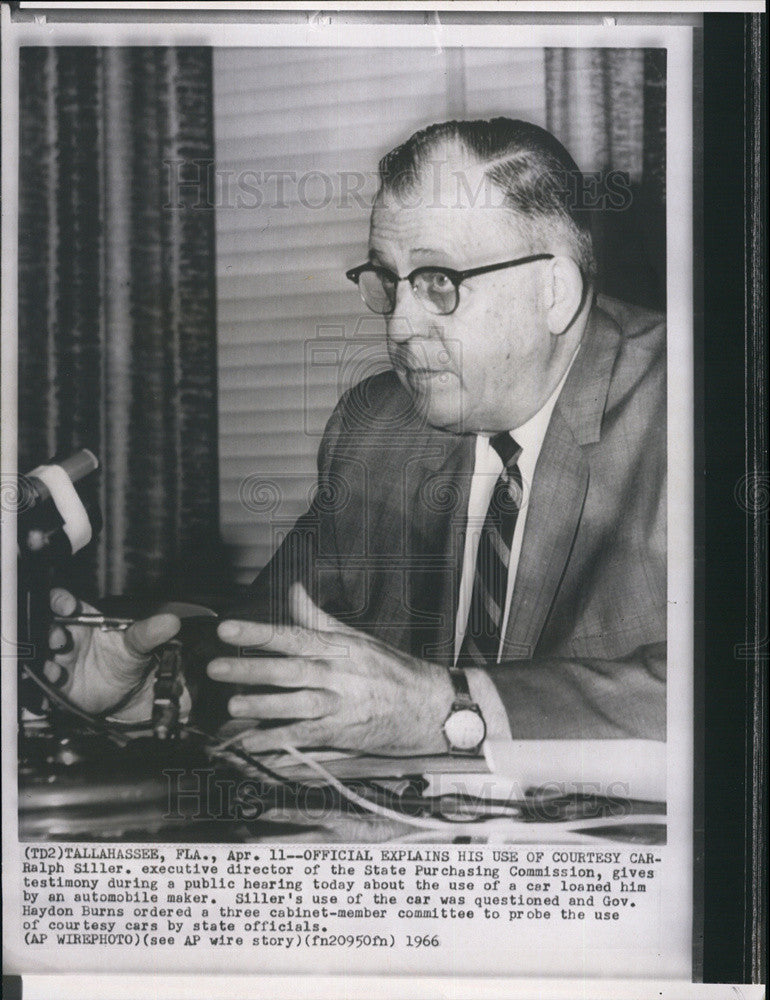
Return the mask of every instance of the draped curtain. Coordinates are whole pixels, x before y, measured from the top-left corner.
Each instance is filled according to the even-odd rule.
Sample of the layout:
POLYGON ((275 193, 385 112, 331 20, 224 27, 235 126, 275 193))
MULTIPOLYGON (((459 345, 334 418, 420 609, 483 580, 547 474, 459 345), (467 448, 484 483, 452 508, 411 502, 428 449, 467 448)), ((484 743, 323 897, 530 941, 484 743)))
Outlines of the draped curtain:
POLYGON ((104 525, 99 537, 76 560, 71 576, 84 595, 183 590, 209 585, 219 569, 213 208, 194 181, 213 156, 210 50, 202 48, 59 48, 22 48, 20 68, 19 465, 22 472, 49 458, 89 446, 100 459, 98 498, 104 525))
POLYGON ((545 49, 547 126, 572 154, 582 171, 598 175, 597 196, 618 189, 618 182, 612 180, 612 172, 621 171, 627 177, 621 183, 629 194, 605 199, 594 214, 596 247, 599 260, 601 289, 627 301, 663 310, 666 304, 665 151, 666 131, 666 52, 662 49, 545 49))

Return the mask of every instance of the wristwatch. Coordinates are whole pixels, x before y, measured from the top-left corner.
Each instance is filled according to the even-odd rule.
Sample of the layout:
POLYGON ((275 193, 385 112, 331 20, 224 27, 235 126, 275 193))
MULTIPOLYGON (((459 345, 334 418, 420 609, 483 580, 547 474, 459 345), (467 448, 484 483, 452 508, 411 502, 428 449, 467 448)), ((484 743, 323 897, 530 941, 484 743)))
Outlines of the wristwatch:
POLYGON ((460 667, 449 667, 449 673, 454 689, 454 701, 443 725, 443 731, 448 744, 450 753, 466 755, 477 754, 486 736, 486 724, 480 709, 471 696, 465 671, 460 667))

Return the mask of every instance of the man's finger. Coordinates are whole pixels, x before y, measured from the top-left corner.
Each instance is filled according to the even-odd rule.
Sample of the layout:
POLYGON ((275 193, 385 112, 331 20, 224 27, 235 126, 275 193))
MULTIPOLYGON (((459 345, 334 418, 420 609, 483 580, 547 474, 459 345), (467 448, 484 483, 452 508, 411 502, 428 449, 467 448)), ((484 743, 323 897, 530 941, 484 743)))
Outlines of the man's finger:
POLYGON ((231 699, 228 706, 230 713, 235 717, 246 717, 256 719, 318 719, 333 713, 338 706, 339 696, 334 692, 322 689, 304 689, 283 694, 255 695, 239 695, 231 699))
POLYGON ((218 634, 221 639, 229 644, 283 653, 289 656, 308 656, 333 657, 350 655, 350 646, 345 635, 331 632, 323 632, 297 625, 293 626, 277 626, 267 623, 226 620, 218 628, 218 634))
POLYGON ((77 610, 78 606, 78 602, 74 595, 62 588, 53 588, 50 593, 50 606, 54 614, 61 616, 72 616, 77 610))
POLYGON ((328 665, 323 661, 301 657, 232 658, 225 657, 215 659, 208 664, 207 673, 212 679, 223 682, 286 687, 306 687, 323 686, 329 671, 328 665))
POLYGON ((43 673, 47 680, 54 684, 59 684, 66 680, 66 671, 61 665, 53 661, 48 661, 44 664, 43 673))
POLYGON ((124 633, 124 640, 127 650, 136 657, 145 658, 153 649, 174 637, 181 627, 181 621, 176 615, 168 614, 160 614, 137 622, 130 626, 124 633))
POLYGON ((299 625, 312 630, 340 632, 352 632, 353 630, 321 609, 312 599, 302 583, 296 582, 290 587, 288 596, 290 612, 293 620, 299 625))
POLYGON ((51 588, 49 596, 49 601, 51 609, 55 615, 66 617, 82 613, 98 613, 96 608, 78 598, 65 588, 51 588))
POLYGON ((55 653, 65 653, 71 651, 74 645, 74 641, 70 632, 61 626, 57 625, 52 627, 49 633, 49 649, 55 653))
POLYGON ((56 663, 58 667, 67 668, 74 666, 80 654, 80 650, 76 645, 72 630, 56 625, 49 630, 49 652, 51 657, 56 663))

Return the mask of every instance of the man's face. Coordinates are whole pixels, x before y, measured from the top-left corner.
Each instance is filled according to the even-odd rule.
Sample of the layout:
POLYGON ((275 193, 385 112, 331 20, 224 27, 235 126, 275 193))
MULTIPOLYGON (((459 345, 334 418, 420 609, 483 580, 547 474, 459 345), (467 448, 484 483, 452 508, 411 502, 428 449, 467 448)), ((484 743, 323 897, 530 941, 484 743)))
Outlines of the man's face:
MULTIPOLYGON (((460 433, 507 431, 521 425, 545 403, 553 388, 552 359, 556 344, 548 332, 543 299, 543 261, 469 278, 460 287, 458 308, 449 316, 430 314, 412 292, 408 282, 399 283, 395 312, 385 318, 389 353, 397 375, 431 425, 460 433)), ((461 270, 525 256, 532 252, 498 198, 493 201, 477 194, 480 168, 430 165, 445 172, 439 199, 434 178, 426 177, 406 196, 379 195, 372 213, 370 236, 370 260, 404 277, 416 268, 431 265, 461 270), (465 169, 469 184, 444 183, 456 169, 465 169)))

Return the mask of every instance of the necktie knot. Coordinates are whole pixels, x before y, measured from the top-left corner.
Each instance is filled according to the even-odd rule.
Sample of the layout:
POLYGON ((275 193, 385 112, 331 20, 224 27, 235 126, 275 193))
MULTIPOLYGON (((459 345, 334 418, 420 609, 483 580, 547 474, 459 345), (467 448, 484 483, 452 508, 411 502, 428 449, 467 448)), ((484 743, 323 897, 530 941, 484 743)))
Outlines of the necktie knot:
POLYGON ((509 470, 517 463, 522 451, 522 449, 508 432, 501 432, 491 438, 490 443, 501 459, 505 468, 509 470))
POLYGON ((490 439, 490 443, 501 459, 504 467, 500 477, 498 495, 493 502, 509 515, 518 513, 523 501, 523 490, 521 474, 517 465, 522 449, 509 433, 503 432, 490 439))

